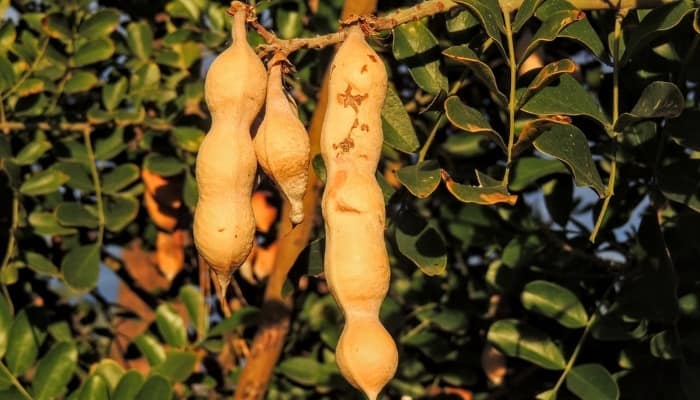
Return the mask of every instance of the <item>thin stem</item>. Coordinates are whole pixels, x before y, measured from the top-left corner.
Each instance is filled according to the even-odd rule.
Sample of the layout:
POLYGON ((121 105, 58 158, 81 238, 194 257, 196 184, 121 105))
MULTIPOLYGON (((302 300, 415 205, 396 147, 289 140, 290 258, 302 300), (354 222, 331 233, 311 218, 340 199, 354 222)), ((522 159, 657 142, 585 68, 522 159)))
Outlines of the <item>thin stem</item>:
POLYGON ((550 399, 554 397, 565 380, 567 375, 574 366, 580 352, 588 337, 591 328, 597 320, 598 316, 597 310, 591 317, 588 322, 576 346, 556 384, 550 393, 550 399))
POLYGON ((32 63, 22 76, 15 83, 9 90, 0 97, 0 101, 3 101, 9 97, 32 73, 42 59, 48 47, 49 40, 47 37, 43 42, 35 58, 32 63))
POLYGON ((103 200, 102 195, 102 190, 96 163, 95 155, 90 137, 92 130, 86 128, 83 132, 83 136, 86 148, 87 156, 90 163, 90 168, 93 184, 95 191, 98 222, 98 233, 97 244, 101 246, 103 241, 105 225, 105 217, 103 200))
MULTIPOLYGON (((612 95, 613 99, 612 112, 612 124, 613 130, 619 116, 619 67, 621 32, 621 24, 628 10, 624 9, 617 13, 615 20, 612 55, 613 57, 613 90, 612 95)), ((596 239, 605 217, 611 199, 614 194, 614 187, 616 182, 617 172, 617 142, 618 132, 612 130, 613 150, 613 158, 611 159, 610 174, 603 204, 593 229, 589 237, 590 242, 595 243, 596 239)))
POLYGON ((29 400, 33 400, 31 395, 29 394, 16 377, 12 374, 4 363, 0 360, 0 370, 10 381, 17 390, 25 399, 29 400))
MULTIPOLYGON (((12 208, 12 219, 8 234, 9 234, 6 250, 0 269, 0 275, 4 272, 8 265, 14 255, 15 245, 16 247, 15 230, 17 229, 19 222, 19 197, 17 193, 13 191, 12 208)), ((9 304, 12 306, 11 299, 6 285, 3 280, 1 288, 3 293, 9 304)))
POLYGON ((507 187, 509 182, 509 177, 513 155, 513 149, 515 134, 515 118, 517 98, 516 96, 517 78, 517 64, 514 45, 510 11, 503 10, 508 49, 508 61, 510 69, 510 84, 508 110, 509 124, 509 132, 507 150, 507 161, 506 168, 503 179, 504 186, 507 187))

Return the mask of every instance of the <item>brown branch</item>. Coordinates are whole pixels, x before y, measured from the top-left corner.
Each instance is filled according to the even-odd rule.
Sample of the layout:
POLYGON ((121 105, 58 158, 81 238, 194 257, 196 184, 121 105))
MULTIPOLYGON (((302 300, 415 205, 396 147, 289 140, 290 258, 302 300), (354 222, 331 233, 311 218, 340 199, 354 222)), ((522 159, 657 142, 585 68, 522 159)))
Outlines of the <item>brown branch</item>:
MULTIPOLYGON (((280 229, 279 249, 275 259, 274 268, 268 282, 260 315, 262 319, 251 348, 251 353, 241 373, 233 400, 262 400, 284 345, 284 341, 289 328, 292 300, 290 296, 283 296, 282 289, 290 269, 309 242, 319 201, 321 183, 310 165, 309 178, 304 203, 305 220, 292 229, 286 217, 289 211, 289 205, 285 203, 282 219, 283 225, 280 229)), ((309 128, 312 158, 320 152, 320 133, 327 105, 328 77, 327 69, 318 98, 318 104, 311 121, 309 128)), ((346 1, 340 18, 347 18, 352 15, 372 13, 376 7, 377 0, 355 0, 346 1)))

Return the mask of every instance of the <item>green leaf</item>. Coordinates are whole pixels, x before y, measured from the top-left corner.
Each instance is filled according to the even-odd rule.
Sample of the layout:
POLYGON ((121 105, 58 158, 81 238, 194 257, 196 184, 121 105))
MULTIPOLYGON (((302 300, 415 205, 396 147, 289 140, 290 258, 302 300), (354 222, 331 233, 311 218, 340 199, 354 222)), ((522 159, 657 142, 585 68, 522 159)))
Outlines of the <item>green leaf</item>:
POLYGON ((414 195, 419 198, 426 198, 436 190, 440 182, 440 167, 436 160, 427 160, 414 165, 406 166, 397 171, 397 176, 400 182, 414 195))
POLYGON ((122 400, 133 400, 143 385, 144 383, 144 377, 138 372, 134 370, 129 370, 124 373, 114 391, 112 398, 122 400))
POLYGON ((696 160, 686 160, 672 163, 671 163, 660 168, 658 179, 659 187, 664 196, 670 200, 683 204, 695 211, 700 213, 700 189, 697 184, 700 178, 700 161, 696 160))
POLYGON ((116 232, 120 232, 137 217, 139 209, 139 203, 136 198, 129 196, 113 195, 115 196, 106 197, 104 202, 105 226, 109 231, 116 232))
POLYGON ((175 0, 176 4, 183 8, 192 20, 195 21, 199 20, 199 17, 201 12, 201 8, 202 2, 197 0, 175 0))
POLYGON ((303 30, 302 15, 297 8, 278 7, 276 11, 275 16, 275 20, 278 30, 279 36, 284 39, 289 39, 297 37, 301 34, 303 30))
POLYGON ((178 147, 182 148, 183 150, 195 153, 197 152, 202 141, 205 135, 203 131, 199 129, 192 127, 178 127, 174 129, 173 134, 178 147))
POLYGON ((681 345, 676 338, 675 334, 669 330, 665 330, 654 335, 649 342, 650 348, 650 352, 654 357, 666 360, 682 359, 682 350, 681 345))
POLYGON ((599 364, 583 364, 572 368, 566 378, 566 388, 583 400, 618 400, 620 395, 617 384, 605 367, 599 364))
POLYGON ((85 165, 79 162, 69 161, 60 161, 52 165, 51 169, 57 170, 69 176, 69 180, 65 183, 68 186, 86 193, 90 193, 94 191, 94 187, 90 172, 85 165))
POLYGON ((156 323, 159 332, 167 344, 176 347, 182 348, 187 345, 187 331, 183 320, 171 306, 167 304, 161 304, 156 310, 156 323))
POLYGON ((161 364, 166 358, 166 353, 162 346, 155 337, 148 333, 137 336, 134 340, 134 343, 138 348, 141 353, 145 356, 151 366, 155 366, 161 364))
POLYGON ((508 103, 506 96, 499 90, 495 76, 491 68, 479 58, 477 54, 466 45, 460 45, 447 48, 442 53, 447 57, 468 67, 479 81, 484 84, 500 106, 505 108, 508 103))
POLYGON ((522 191, 543 177, 563 173, 567 174, 570 172, 560 160, 545 159, 536 157, 524 157, 518 159, 515 163, 512 172, 512 176, 509 183, 509 189, 513 191, 522 191))
POLYGON ((30 165, 35 162, 50 149, 54 146, 48 141, 43 139, 38 139, 31 142, 24 146, 14 158, 14 163, 18 165, 30 165))
POLYGON ((486 205, 491 205, 500 203, 515 204, 518 196, 510 194, 507 189, 501 182, 495 181, 491 178, 477 171, 477 178, 479 186, 461 184, 454 181, 445 170, 441 171, 442 178, 449 192, 458 200, 465 203, 472 203, 486 205))
POLYGON ((449 121, 456 127, 469 133, 484 135, 493 141, 506 153, 506 146, 501 136, 491 127, 489 123, 479 111, 466 105, 456 96, 451 96, 444 102, 445 110, 445 114, 449 121))
POLYGON ((107 111, 114 111, 127 93, 128 86, 128 82, 126 77, 122 77, 115 82, 110 84, 106 84, 102 89, 102 101, 107 111))
POLYGON ((69 73, 66 81, 64 85, 64 93, 69 94, 73 94, 82 92, 87 91, 94 87, 99 81, 97 77, 94 73, 87 71, 74 71, 69 73))
POLYGON ((107 383, 101 376, 97 375, 90 375, 85 382, 85 383, 81 389, 79 400, 109 399, 109 391, 107 383))
POLYGON ((441 70, 438 41, 427 26, 422 21, 414 21, 400 25, 395 28, 392 47, 394 56, 397 61, 404 62, 408 67, 411 75, 418 86, 430 94, 437 94, 442 90, 449 91, 446 75, 441 70))
POLYGON ((689 13, 694 9, 690 2, 684 1, 680 1, 672 4, 668 4, 654 9, 644 17, 637 28, 632 31, 625 46, 625 52, 622 58, 622 64, 626 63, 637 51, 643 48, 648 48, 650 44, 654 39, 677 26, 684 18, 689 13))
POLYGON ((7 349, 8 342, 10 331, 11 324, 13 323, 13 315, 12 304, 8 302, 4 295, 0 295, 0 360, 3 357, 7 349))
POLYGON ((517 63, 519 65, 539 46, 544 43, 553 41, 564 28, 575 22, 585 18, 585 13, 578 10, 565 10, 555 12, 548 16, 542 23, 525 49, 522 53, 517 63))
POLYGON ((670 82, 654 81, 644 89, 633 109, 628 113, 624 113, 620 115, 615 124, 614 129, 617 132, 621 132, 631 125, 645 119, 660 118, 674 118, 679 116, 682 112, 684 107, 685 101, 684 97, 676 85, 670 82))
POLYGON ((3 55, 0 59, 0 92, 4 93, 4 92, 12 87, 16 80, 15 73, 12 63, 5 57, 3 55))
POLYGON ((700 124, 700 110, 687 109, 677 118, 667 121, 663 129, 664 133, 671 137, 674 141, 680 145, 696 151, 700 151, 700 135, 697 134, 696 129, 700 124))
POLYGON ((195 353, 191 351, 185 351, 172 349, 166 351, 166 357, 164 361, 153 368, 153 372, 163 376, 175 382, 184 382, 192 373, 198 358, 195 353))
POLYGON ((164 177, 168 177, 176 175, 182 172, 186 167, 184 163, 179 159, 171 156, 167 156, 155 153, 149 153, 144 160, 143 167, 156 174, 164 177))
POLYGON ((115 389, 125 372, 123 367, 118 363, 112 359, 108 358, 102 358, 99 362, 92 365, 90 369, 90 374, 101 376, 107 383, 111 393, 115 389))
POLYGON ((100 246, 96 244, 91 245, 84 245, 71 249, 64 257, 61 264, 61 269, 66 283, 74 289, 80 291, 85 291, 93 289, 96 286, 99 275, 100 257, 100 246))
POLYGON ((472 28, 481 24, 474 14, 468 9, 455 8, 446 13, 446 27, 448 32, 457 35, 463 34, 472 28))
POLYGON ((204 300, 201 293, 195 286, 189 285, 181 286, 178 296, 185 306, 191 321, 192 321, 195 326, 199 338, 206 337, 209 323, 208 307, 204 300))
POLYGON ((19 97, 23 97, 33 95, 44 91, 44 81, 36 78, 29 78, 20 84, 15 90, 14 94, 19 97))
POLYGON ((527 283, 524 288, 521 294, 521 301, 525 309, 545 316, 556 320, 562 325, 568 328, 580 328, 585 326, 588 321, 588 316, 583 306, 575 294, 566 288, 554 283, 542 280, 538 280, 527 283))
POLYGON ((553 370, 562 370, 565 366, 566 362, 560 350, 546 334, 535 328, 531 327, 520 321, 513 319, 504 319, 494 322, 491 326, 487 335, 487 340, 509 356, 516 357, 523 359, 546 369, 553 370))
POLYGON ((536 9, 538 7, 542 0, 524 0, 520 5, 518 9, 514 20, 512 26, 513 33, 517 33, 532 16, 533 16, 536 9))
POLYGON ((72 29, 68 26, 68 22, 64 15, 57 13, 49 14, 43 22, 43 27, 50 37, 62 40, 63 41, 67 41, 71 39, 73 35, 72 29))
POLYGON ((142 21, 140 22, 133 22, 128 24, 127 29, 127 43, 133 54, 140 60, 145 61, 149 58, 152 52, 153 40, 153 33, 148 23, 142 21))
POLYGON ((43 170, 36 173, 22 183, 19 189, 20 193, 31 196, 44 195, 57 191, 61 186, 69 180, 69 176, 57 170, 51 169, 43 170))
POLYGON ((35 400, 48 400, 60 396, 66 389, 68 383, 77 369, 78 353, 77 349, 74 343, 68 342, 59 342, 52 347, 49 351, 39 362, 32 384, 32 390, 35 400))
MULTIPOLYGON (((605 50, 603 43, 599 35, 592 26, 588 18, 584 18, 567 25, 564 29, 559 32, 558 37, 570 39, 575 41, 586 47, 599 59, 603 59, 605 50)), ((543 21, 556 12, 568 10, 577 10, 570 2, 563 0, 558 1, 544 1, 536 12, 536 16, 543 21)))
POLYGON ((447 251, 444 239, 437 227, 433 224, 426 221, 417 215, 402 215, 398 220, 395 236, 397 247, 400 253, 412 261, 425 274, 429 276, 434 276, 443 274, 447 265, 447 251))
POLYGON ((100 10, 93 14, 79 26, 78 33, 85 38, 94 38, 108 35, 116 29, 119 24, 120 18, 120 13, 118 10, 109 8, 100 10))
POLYGON ((73 228, 64 227, 59 224, 56 216, 54 213, 35 211, 30 214, 28 219, 30 224, 35 232, 40 235, 46 235, 50 236, 57 235, 69 235, 77 233, 77 229, 73 228))
POLYGON ((407 153, 414 152, 419 146, 419 142, 411 120, 400 98, 391 84, 387 88, 387 93, 381 114, 382 122, 382 128, 384 136, 384 143, 397 150, 407 153))
POLYGON ((599 122, 605 127, 609 126, 609 121, 599 106, 589 92, 584 89, 579 82, 568 74, 564 74, 559 76, 559 81, 558 85, 545 87, 534 95, 523 105, 522 110, 529 113, 537 115, 583 115, 594 119, 599 122))
POLYGON ((539 151, 563 161, 571 170, 578 186, 588 186, 595 190, 601 198, 604 194, 606 189, 598 172, 593 161, 586 137, 578 128, 573 125, 554 125, 549 130, 542 133, 534 143, 535 148, 539 151))
POLYGON ((505 32, 504 19, 498 2, 493 0, 456 0, 456 3, 463 5, 471 11, 474 15, 478 17, 487 35, 492 39, 503 56, 507 58, 507 54, 503 46, 501 33, 505 32))
POLYGON ((318 384, 322 379, 324 375, 323 370, 323 366, 317 361, 310 358, 302 357, 291 357, 285 359, 278 365, 277 370, 282 374, 294 382, 304 385, 311 386, 318 384))
POLYGON ((138 166, 131 163, 120 165, 108 172, 102 176, 102 189, 104 193, 110 194, 114 194, 121 190, 138 179, 139 177, 140 170, 138 166))
POLYGON ((537 74, 530 83, 525 91, 521 91, 516 107, 519 108, 528 101, 531 97, 558 77, 563 74, 573 74, 576 70, 576 65, 571 59, 565 59, 550 63, 539 70, 537 74))
MULTIPOLYGON (((46 332, 41 326, 37 326, 36 316, 33 313, 30 315, 27 309, 22 309, 16 315, 9 332, 5 362, 10 371, 16 376, 22 375, 25 372, 33 365, 38 355, 40 346, 41 346, 46 336, 46 332)), ((30 310, 36 312, 35 308, 30 310)))
POLYGON ((73 65, 77 67, 84 66, 108 59, 114 54, 115 48, 114 43, 109 38, 99 38, 95 39, 92 39, 79 46, 73 57, 73 65))
POLYGON ((98 160, 107 160, 111 159, 127 148, 126 144, 124 140, 124 129, 118 126, 111 134, 103 138, 96 140, 95 147, 95 158, 98 160))
POLYGON ((230 332, 239 327, 244 327, 256 323, 259 315, 259 309, 251 306, 247 306, 235 312, 229 317, 220 322, 209 331, 208 337, 212 337, 221 335, 227 332, 230 332))
POLYGON ((66 226, 78 227, 97 228, 99 223, 96 215, 83 205, 75 202, 65 202, 58 205, 56 209, 56 216, 60 224, 66 226))
POLYGON ((153 375, 146 380, 136 396, 134 400, 170 400, 173 394, 170 385, 166 379, 158 375, 153 375))

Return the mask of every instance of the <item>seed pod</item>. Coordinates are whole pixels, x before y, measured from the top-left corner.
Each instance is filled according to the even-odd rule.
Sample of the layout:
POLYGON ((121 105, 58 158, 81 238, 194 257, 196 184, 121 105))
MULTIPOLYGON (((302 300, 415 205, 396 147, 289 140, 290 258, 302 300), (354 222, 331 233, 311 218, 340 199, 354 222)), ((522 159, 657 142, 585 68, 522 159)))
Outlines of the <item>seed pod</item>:
POLYGON ((205 99, 212 117, 212 125, 201 145, 196 159, 196 174, 199 196, 195 212, 194 229, 195 243, 201 255, 216 274, 223 289, 227 288, 232 272, 244 262, 252 247, 255 231, 255 224, 251 203, 251 197, 256 169, 256 161, 251 136, 251 126, 263 104, 266 90, 265 83, 266 72, 264 66, 246 40, 246 5, 235 1, 231 7, 236 10, 233 19, 233 44, 217 57, 210 66, 205 81, 205 99))
POLYGON ((296 104, 286 91, 283 84, 284 72, 288 65, 284 53, 276 53, 268 64, 269 68, 267 87, 267 96, 265 106, 265 114, 254 140, 255 151, 259 163, 263 170, 278 186, 291 205, 290 219, 293 224, 301 223, 304 217, 303 210, 303 197, 307 187, 310 156, 310 147, 308 134, 303 124, 299 119, 296 104))
POLYGON ((346 321, 336 349, 336 358, 340 371, 352 385, 364 391, 370 400, 374 400, 382 389, 395 373, 398 361, 398 354, 394 341, 378 319, 379 309, 389 287, 390 270, 384 238, 385 210, 384 199, 375 175, 383 141, 381 112, 387 88, 387 76, 384 65, 374 50, 366 43, 360 27, 352 27, 344 43, 340 47, 330 68, 328 105, 321 134, 321 151, 327 171, 327 179, 322 202, 326 236, 324 268, 330 290, 345 315, 346 321))

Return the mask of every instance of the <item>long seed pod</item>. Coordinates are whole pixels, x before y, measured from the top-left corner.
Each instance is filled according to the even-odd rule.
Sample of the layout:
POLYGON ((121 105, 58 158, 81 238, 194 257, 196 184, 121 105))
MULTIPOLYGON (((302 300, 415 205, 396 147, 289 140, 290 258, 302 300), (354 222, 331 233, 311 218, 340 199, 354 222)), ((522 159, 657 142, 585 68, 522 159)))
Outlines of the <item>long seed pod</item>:
POLYGON ((255 224, 251 203, 251 195, 257 165, 251 137, 251 125, 262 107, 266 90, 266 69, 246 40, 246 6, 238 1, 231 4, 234 10, 232 35, 233 44, 218 56, 210 66, 205 81, 205 99, 212 117, 212 125, 200 147, 196 162, 196 174, 199 196, 195 212, 194 229, 195 244, 201 255, 215 273, 223 289, 228 287, 230 276, 245 260, 251 250, 255 232, 255 224))
POLYGON ((364 391, 370 400, 374 400, 396 371, 398 360, 397 348, 393 339, 378 319, 379 310, 389 286, 390 270, 384 238, 385 208, 383 196, 375 176, 383 140, 381 112, 387 88, 387 76, 383 62, 372 48, 365 42, 364 35, 359 27, 353 27, 334 58, 330 71, 328 107, 321 132, 321 151, 327 171, 327 180, 322 201, 326 240, 324 268, 330 290, 345 315, 346 321, 336 349, 336 358, 340 371, 352 385, 364 391))
POLYGON ((299 119, 296 104, 286 91, 283 84, 284 70, 288 67, 284 53, 276 53, 268 64, 269 68, 265 109, 265 114, 254 139, 254 147, 258 161, 263 170, 278 186, 291 205, 290 219, 293 224, 301 223, 304 219, 303 206, 303 197, 307 188, 310 153, 310 147, 308 134, 303 124, 299 119))

